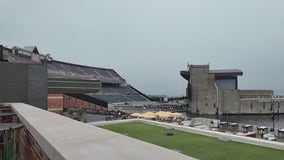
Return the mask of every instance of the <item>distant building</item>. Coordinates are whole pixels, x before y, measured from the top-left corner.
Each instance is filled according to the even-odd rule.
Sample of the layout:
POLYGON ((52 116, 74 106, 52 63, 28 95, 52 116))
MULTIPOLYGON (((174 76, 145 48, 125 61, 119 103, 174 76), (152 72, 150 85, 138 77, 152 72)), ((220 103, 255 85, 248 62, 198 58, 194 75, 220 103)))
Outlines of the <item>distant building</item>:
POLYGON ((117 106, 126 106, 126 107, 138 105, 142 106, 151 102, 147 96, 130 85, 113 69, 103 68, 81 65, 58 61, 51 58, 49 54, 41 54, 35 46, 19 47, 16 46, 11 49, 0 45, 0 73, 1 77, 0 82, 0 103, 7 102, 23 102, 57 113, 62 113, 64 108, 82 108, 99 111, 116 110, 117 106))
POLYGON ((273 90, 238 90, 238 76, 242 76, 243 72, 235 69, 231 70, 209 70, 209 65, 190 65, 188 70, 180 72, 181 76, 188 81, 188 85, 186 91, 187 97, 190 102, 190 110, 192 113, 203 114, 271 114, 273 109, 279 113, 284 113, 284 107, 283 98, 275 98, 273 90))
POLYGON ((7 102, 22 102, 30 104, 38 107, 43 109, 47 109, 47 80, 46 82, 47 77, 46 66, 41 64, 39 60, 39 54, 36 48, 31 52, 24 49, 17 48, 16 50, 12 49, 7 48, 1 45, 0 46, 0 103, 7 102), (28 53, 34 57, 38 57, 38 61, 33 61, 33 63, 8 63, 11 61, 17 61, 17 57, 26 57, 28 53))

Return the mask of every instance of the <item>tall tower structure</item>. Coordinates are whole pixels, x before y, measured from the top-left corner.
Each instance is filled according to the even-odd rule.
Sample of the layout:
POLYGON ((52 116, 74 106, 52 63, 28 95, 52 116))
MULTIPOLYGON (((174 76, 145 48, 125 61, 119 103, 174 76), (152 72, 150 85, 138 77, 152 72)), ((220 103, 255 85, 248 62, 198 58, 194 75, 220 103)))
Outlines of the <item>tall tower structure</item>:
POLYGON ((238 86, 237 82, 237 76, 244 74, 239 70, 209 70, 209 65, 191 65, 188 67, 188 71, 181 71, 181 76, 187 80, 188 80, 188 84, 186 92, 187 92, 187 96, 190 102, 191 112, 198 114, 218 114, 222 113, 222 90, 237 90, 238 86))

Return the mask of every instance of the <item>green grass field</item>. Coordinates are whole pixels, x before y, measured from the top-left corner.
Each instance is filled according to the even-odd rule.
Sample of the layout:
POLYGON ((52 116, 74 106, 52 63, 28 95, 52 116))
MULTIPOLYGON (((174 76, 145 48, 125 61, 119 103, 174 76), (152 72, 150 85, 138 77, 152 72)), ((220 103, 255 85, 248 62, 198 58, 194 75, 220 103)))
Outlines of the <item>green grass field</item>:
POLYGON ((224 142, 217 140, 219 139, 199 135, 181 131, 175 130, 173 131, 174 135, 172 136, 167 136, 164 128, 147 124, 135 122, 125 123, 117 124, 102 126, 102 128, 123 134, 126 134, 131 137, 154 144, 167 148, 182 151, 183 154, 202 160, 280 160, 284 159, 284 151, 269 148, 246 144, 235 142, 224 142))

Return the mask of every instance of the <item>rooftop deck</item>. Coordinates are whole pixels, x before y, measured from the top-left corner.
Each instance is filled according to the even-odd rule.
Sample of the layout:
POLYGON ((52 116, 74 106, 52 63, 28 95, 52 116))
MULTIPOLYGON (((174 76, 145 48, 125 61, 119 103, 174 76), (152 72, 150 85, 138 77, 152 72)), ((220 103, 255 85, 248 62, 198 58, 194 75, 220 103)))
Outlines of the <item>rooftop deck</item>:
POLYGON ((10 105, 22 122, 23 124, 38 143, 49 159, 64 160, 62 159, 75 160, 81 159, 88 160, 98 159, 109 160, 117 159, 115 160, 147 160, 151 159, 160 160, 186 160, 195 159, 177 152, 151 144, 144 142, 122 135, 112 132, 64 117, 23 103, 11 103, 10 105))

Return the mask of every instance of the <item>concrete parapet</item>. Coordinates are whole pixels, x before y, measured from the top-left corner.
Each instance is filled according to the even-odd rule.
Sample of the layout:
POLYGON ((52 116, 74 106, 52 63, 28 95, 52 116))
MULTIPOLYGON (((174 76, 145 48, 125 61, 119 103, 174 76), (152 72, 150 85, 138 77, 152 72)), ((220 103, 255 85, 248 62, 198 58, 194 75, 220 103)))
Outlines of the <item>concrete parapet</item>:
MULTIPOLYGON (((174 159, 181 160, 193 160, 195 159, 172 150, 171 150, 135 139, 116 133, 96 127, 53 113, 22 103, 11 103, 12 108, 27 129, 48 157, 50 160, 76 160, 80 159, 85 160, 101 159, 106 160, 142 160, 146 159, 165 160, 170 160, 174 159)), ((24 147, 30 147, 29 145, 24 147)))
POLYGON ((134 122, 139 122, 142 120, 140 119, 136 118, 138 119, 129 119, 119 120, 107 121, 93 122, 87 123, 94 126, 101 126, 115 124, 123 123, 134 122))
POLYGON ((173 124, 163 123, 164 122, 151 121, 142 119, 139 121, 142 121, 146 123, 160 126, 165 127, 171 127, 175 129, 184 131, 188 132, 202 135, 212 137, 219 138, 223 138, 228 139, 232 141, 255 145, 267 147, 282 150, 284 150, 284 143, 278 142, 269 141, 255 138, 240 136, 232 134, 224 133, 216 131, 207 130, 195 128, 193 127, 181 126, 173 124))
POLYGON ((101 122, 97 122, 91 123, 89 124, 97 126, 100 125, 104 125, 120 123, 131 122, 144 122, 144 123, 158 126, 163 127, 169 127, 179 130, 192 133, 206 136, 213 137, 221 139, 226 139, 231 141, 238 142, 255 145, 272 148, 282 150, 284 150, 284 143, 279 142, 269 141, 261 139, 254 138, 242 136, 215 131, 200 129, 192 127, 176 125, 177 124, 173 124, 161 122, 148 120, 142 119, 132 119, 128 120, 110 121, 108 121, 103 123, 101 122))

